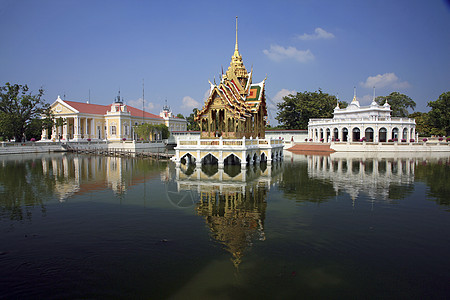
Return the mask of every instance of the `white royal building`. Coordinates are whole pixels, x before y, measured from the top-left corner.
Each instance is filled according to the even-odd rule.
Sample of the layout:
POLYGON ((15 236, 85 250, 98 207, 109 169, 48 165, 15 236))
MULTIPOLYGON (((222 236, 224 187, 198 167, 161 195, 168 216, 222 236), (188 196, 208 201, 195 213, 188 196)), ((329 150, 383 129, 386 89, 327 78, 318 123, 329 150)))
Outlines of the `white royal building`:
POLYGON ((362 141, 378 143, 377 142, 399 141, 410 142, 412 139, 417 140, 415 128, 416 124, 414 119, 408 118, 391 117, 391 108, 386 100, 385 105, 380 105, 375 102, 375 96, 370 106, 360 106, 355 93, 354 98, 347 108, 340 109, 338 103, 333 112, 333 118, 315 119, 310 119, 308 125, 308 137, 309 141, 318 142, 329 142, 333 141, 350 142, 358 142, 362 141))

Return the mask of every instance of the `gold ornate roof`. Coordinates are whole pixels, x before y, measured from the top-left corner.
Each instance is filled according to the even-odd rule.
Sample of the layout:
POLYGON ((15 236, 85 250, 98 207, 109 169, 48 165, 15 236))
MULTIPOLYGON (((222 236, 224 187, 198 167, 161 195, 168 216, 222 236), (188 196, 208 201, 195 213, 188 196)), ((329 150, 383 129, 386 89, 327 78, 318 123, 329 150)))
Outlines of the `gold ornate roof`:
POLYGON ((211 83, 210 95, 205 102, 203 109, 197 114, 196 121, 197 121, 208 112, 210 106, 219 95, 226 109, 234 114, 236 118, 243 120, 248 117, 251 117, 251 113, 258 113, 261 104, 263 104, 263 113, 265 117, 267 114, 265 103, 265 79, 261 82, 256 84, 252 84, 252 76, 253 70, 249 73, 245 67, 241 54, 239 53, 237 23, 237 16, 236 19, 236 38, 234 54, 231 58, 230 65, 227 70, 222 76, 221 82, 217 85, 211 83))

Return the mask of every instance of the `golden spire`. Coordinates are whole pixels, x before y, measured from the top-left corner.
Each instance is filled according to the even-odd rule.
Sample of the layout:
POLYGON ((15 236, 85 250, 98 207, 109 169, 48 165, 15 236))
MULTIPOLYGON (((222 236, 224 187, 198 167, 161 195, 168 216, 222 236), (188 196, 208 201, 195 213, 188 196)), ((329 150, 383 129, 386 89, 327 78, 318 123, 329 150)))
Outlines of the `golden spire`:
POLYGON ((244 95, 248 92, 245 90, 249 76, 243 62, 242 57, 239 52, 238 47, 238 18, 236 15, 236 31, 235 36, 236 34, 235 50, 233 56, 231 57, 231 61, 227 71, 222 78, 226 80, 231 80, 234 78, 236 79, 234 83, 238 85, 238 89, 241 95, 244 95))
POLYGON ((238 45, 238 18, 236 15, 236 36, 235 51, 234 55, 237 56, 239 56, 238 45))

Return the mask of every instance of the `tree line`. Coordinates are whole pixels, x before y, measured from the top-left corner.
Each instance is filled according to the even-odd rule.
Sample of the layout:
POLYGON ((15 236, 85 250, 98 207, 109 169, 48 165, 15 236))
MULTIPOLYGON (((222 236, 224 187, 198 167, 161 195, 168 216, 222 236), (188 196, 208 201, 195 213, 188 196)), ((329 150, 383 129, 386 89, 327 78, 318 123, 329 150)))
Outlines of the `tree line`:
MULTIPOLYGON (((43 129, 47 129, 50 133, 53 126, 61 125, 64 121, 60 118, 56 118, 52 115, 49 104, 43 99, 44 91, 40 88, 37 94, 32 94, 27 85, 23 85, 6 83, 5 86, 0 87, 0 140, 13 140, 20 142, 24 140, 39 139, 43 129)), ((281 124, 275 128, 286 129, 307 129, 309 118, 332 118, 334 109, 338 103, 340 108, 348 107, 348 102, 338 100, 336 96, 326 93, 320 90, 312 92, 300 92, 283 97, 282 101, 277 104, 277 115, 275 119, 281 124)), ((379 105, 383 105, 387 100, 391 108, 393 117, 407 117, 416 119, 416 131, 422 136, 437 135, 444 136, 450 136, 450 91, 442 93, 435 101, 428 101, 427 106, 431 108, 429 112, 409 112, 415 110, 416 104, 409 96, 394 91, 387 96, 379 96, 375 100, 379 105)), ((164 125, 155 125, 145 124, 135 127, 135 132, 144 139, 157 132, 161 134, 162 138, 167 138, 169 134, 168 128, 164 125)), ((187 120, 187 131, 196 131, 200 130, 198 123, 194 121, 199 110, 195 107, 191 114, 185 118, 181 113, 176 116, 187 120)))
MULTIPOLYGON (((441 94, 437 100, 428 102, 427 106, 431 108, 428 113, 422 112, 409 113, 416 108, 416 103, 408 96, 394 91, 387 96, 382 96, 376 97, 375 101, 382 106, 387 100, 392 110, 391 117, 407 117, 416 119, 416 131, 422 136, 438 135, 441 136, 450 136, 450 91, 441 94)), ((325 93, 319 89, 319 91, 311 92, 300 92, 283 97, 282 101, 277 104, 278 111, 275 119, 281 124, 276 128, 285 129, 307 129, 309 119, 316 118, 332 118, 334 109, 338 102, 336 96, 325 93)), ((339 100, 339 107, 343 108, 347 107, 348 103, 339 100)))

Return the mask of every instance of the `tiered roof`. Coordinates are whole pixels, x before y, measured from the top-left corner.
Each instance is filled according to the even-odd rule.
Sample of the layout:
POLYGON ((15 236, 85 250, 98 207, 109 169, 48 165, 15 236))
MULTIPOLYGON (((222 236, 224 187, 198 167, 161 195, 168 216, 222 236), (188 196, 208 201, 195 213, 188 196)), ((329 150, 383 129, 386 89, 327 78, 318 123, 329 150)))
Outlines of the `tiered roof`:
POLYGON ((237 22, 236 24, 236 39, 235 50, 226 74, 223 74, 220 84, 218 85, 210 83, 211 87, 209 96, 205 102, 203 109, 199 111, 195 120, 197 121, 208 112, 211 105, 218 96, 221 98, 225 107, 236 119, 245 120, 245 118, 250 117, 252 113, 256 113, 260 110, 260 105, 263 105, 264 115, 267 115, 264 93, 265 85, 265 78, 262 82, 253 84, 252 79, 253 71, 247 72, 238 49, 237 30, 237 22))

